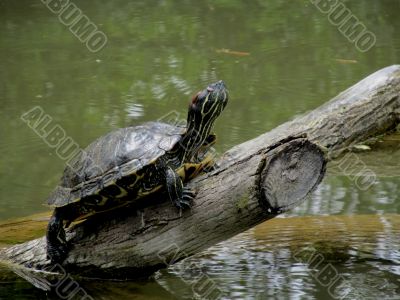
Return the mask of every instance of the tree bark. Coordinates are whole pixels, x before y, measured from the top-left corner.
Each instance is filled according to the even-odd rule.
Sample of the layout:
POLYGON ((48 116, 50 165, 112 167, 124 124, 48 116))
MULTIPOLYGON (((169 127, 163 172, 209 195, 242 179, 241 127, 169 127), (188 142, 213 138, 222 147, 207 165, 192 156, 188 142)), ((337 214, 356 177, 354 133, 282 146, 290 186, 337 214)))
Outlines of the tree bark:
MULTIPOLYGON (((180 213, 160 194, 143 201, 147 206, 133 206, 96 216, 67 230, 67 236, 72 248, 62 267, 72 274, 92 277, 117 278, 132 278, 146 276, 157 270, 231 237, 296 206, 318 185, 324 176, 326 159, 334 158, 350 146, 387 132, 396 127, 400 121, 400 66, 391 66, 376 72, 317 109, 256 138, 235 147, 225 153, 217 163, 220 168, 192 180, 189 185, 198 190, 194 205, 190 210, 180 213)), ((0 259, 35 270, 51 269, 45 254, 46 242, 44 237, 0 250, 0 259)))

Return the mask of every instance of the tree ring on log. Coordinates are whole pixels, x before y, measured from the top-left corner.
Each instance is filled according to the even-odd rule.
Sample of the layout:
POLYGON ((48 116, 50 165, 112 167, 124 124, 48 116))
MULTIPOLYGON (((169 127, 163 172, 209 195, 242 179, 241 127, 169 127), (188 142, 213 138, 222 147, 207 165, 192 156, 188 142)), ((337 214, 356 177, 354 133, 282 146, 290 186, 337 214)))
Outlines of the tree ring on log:
POLYGON ((260 204, 271 214, 279 214, 287 211, 296 206, 302 201, 315 189, 322 180, 324 176, 326 168, 326 161, 324 153, 318 146, 303 138, 300 138, 289 141, 270 151, 266 152, 266 157, 263 163, 258 181, 260 204))

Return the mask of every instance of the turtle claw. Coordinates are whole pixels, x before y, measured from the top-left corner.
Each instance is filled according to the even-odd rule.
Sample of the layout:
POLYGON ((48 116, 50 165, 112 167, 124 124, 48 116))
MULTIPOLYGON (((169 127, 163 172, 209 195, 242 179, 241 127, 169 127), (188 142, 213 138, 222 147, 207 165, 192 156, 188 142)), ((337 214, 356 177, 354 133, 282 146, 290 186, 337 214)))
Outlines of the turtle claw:
POLYGON ((179 205, 180 209, 184 209, 183 210, 191 207, 192 206, 190 201, 188 201, 183 199, 179 201, 179 205))
POLYGON ((197 194, 197 193, 198 192, 193 189, 188 188, 184 188, 182 196, 183 199, 186 199, 190 201, 193 201, 197 194))
POLYGON ((205 168, 204 168, 203 172, 206 173, 210 173, 219 169, 221 167, 215 163, 213 165, 209 166, 208 166, 205 168))
POLYGON ((188 188, 184 188, 182 195, 182 197, 176 202, 176 206, 181 209, 183 210, 191 207, 192 206, 192 202, 194 199, 196 195, 196 191, 193 190, 188 188))

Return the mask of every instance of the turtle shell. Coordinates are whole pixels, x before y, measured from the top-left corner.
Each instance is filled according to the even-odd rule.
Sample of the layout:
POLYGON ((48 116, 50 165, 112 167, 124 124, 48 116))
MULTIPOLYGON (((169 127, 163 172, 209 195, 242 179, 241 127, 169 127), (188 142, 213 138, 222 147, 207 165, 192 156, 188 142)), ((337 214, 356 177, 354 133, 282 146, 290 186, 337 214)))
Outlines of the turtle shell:
POLYGON ((180 140, 186 129, 185 127, 179 127, 169 124, 158 122, 149 122, 139 126, 129 127, 115 130, 96 140, 83 150, 70 161, 65 169, 60 183, 49 197, 47 202, 50 206, 59 207, 78 202, 82 198, 87 197, 106 186, 125 176, 138 172, 146 166, 153 163, 176 145, 180 140))

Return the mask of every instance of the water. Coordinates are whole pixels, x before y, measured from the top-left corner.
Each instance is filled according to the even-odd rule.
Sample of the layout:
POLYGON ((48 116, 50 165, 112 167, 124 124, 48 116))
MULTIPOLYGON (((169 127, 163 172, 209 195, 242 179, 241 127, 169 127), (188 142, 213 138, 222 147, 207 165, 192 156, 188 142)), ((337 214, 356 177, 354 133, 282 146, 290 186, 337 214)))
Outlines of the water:
MULTIPOLYGON (((239 143, 250 139, 316 107, 377 69, 400 62, 400 21, 398 17, 400 1, 346 1, 346 7, 377 36, 377 44, 366 53, 359 52, 310 1, 202 1, 110 1, 103 3, 92 1, 73 1, 108 38, 106 46, 97 53, 91 53, 41 1, 2 1, 0 5, 0 157, 0 221, 45 211, 44 201, 59 179, 65 162, 20 119, 21 114, 38 105, 83 148, 97 137, 115 128, 157 119, 174 111, 185 118, 187 104, 192 95, 210 82, 223 79, 230 89, 231 101, 216 125, 215 130, 219 137, 217 150, 222 152, 239 143)), ((350 288, 344 290, 348 298, 357 299, 377 298, 400 299, 399 186, 400 148, 398 138, 393 141, 387 141, 372 154, 361 154, 362 161, 379 174, 378 183, 366 191, 358 190, 353 181, 332 168, 320 187, 309 200, 282 218, 271 221, 212 248, 188 261, 201 266, 201 270, 214 282, 226 299, 330 299, 329 288, 315 274, 331 263, 350 288), (315 249, 327 259, 316 267, 311 261, 295 258, 305 250, 315 249)), ((158 273, 155 280, 137 283, 84 283, 92 296, 99 299, 174 299, 193 297, 192 287, 197 277, 182 264, 158 273)), ((14 299, 45 298, 43 294, 23 282, 0 285, 0 299, 14 299)))

